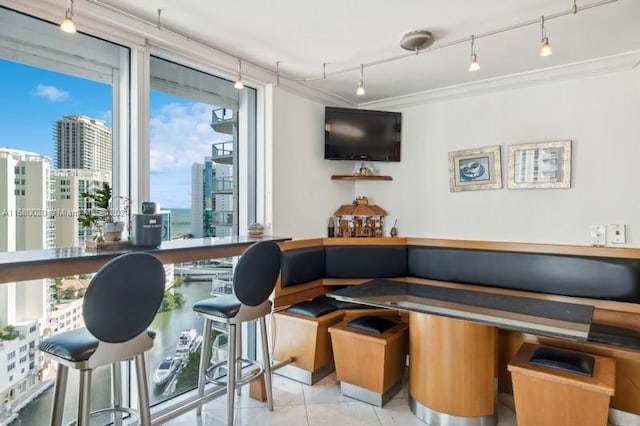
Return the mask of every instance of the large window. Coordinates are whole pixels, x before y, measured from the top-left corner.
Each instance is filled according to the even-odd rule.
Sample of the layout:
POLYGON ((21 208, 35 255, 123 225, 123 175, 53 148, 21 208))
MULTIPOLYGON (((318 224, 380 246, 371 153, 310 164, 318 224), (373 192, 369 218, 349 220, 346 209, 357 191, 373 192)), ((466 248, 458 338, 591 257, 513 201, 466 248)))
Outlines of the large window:
MULTIPOLYGON (((0 139, 0 252, 61 247, 80 246, 94 231, 80 225, 77 219, 81 210, 89 206, 80 193, 92 190, 105 182, 120 189, 125 185, 112 177, 119 167, 112 155, 124 141, 119 138, 120 120, 128 111, 121 111, 122 87, 128 87, 128 49, 81 33, 70 37, 55 26, 5 9, 0 9, 0 71, 5 78, 0 80, 0 139)), ((35 347, 42 336, 82 326, 81 305, 82 286, 88 282, 88 277, 73 276, 0 284, 0 360, 17 349, 24 353, 13 366, 11 374, 3 374, 0 380, 0 400, 6 410, 16 398, 37 391, 42 381, 55 378, 55 365, 46 364, 35 347), (28 346, 29 352, 21 351, 28 346)), ((49 397, 45 396, 22 413, 20 419, 25 424, 45 424, 50 411, 49 397)), ((96 372, 94 408, 109 404, 108 371, 96 372)), ((78 390, 71 385, 68 399, 72 405, 78 390)))
MULTIPOLYGON (((129 195, 130 188, 137 198, 160 202, 166 228, 165 239, 237 235, 256 215, 256 91, 252 89, 234 90, 232 82, 159 57, 149 56, 145 48, 128 48, 83 34, 64 34, 54 25, 0 7, 0 68, 2 72, 0 108, 0 252, 78 246, 94 236, 95 228, 83 226, 77 219, 83 210, 92 208, 91 201, 80 194, 93 191, 105 182, 113 186, 115 198, 129 195), (128 108, 149 97, 149 117, 135 116, 128 108), (150 170, 139 170, 135 159, 149 154, 150 170), (150 70, 149 85, 139 84, 146 70, 150 70), (149 142, 139 140, 148 124, 149 142), (140 193, 148 178, 149 193, 140 193), (134 69, 141 75, 129 75, 134 69)), ((55 364, 46 364, 36 348, 41 337, 83 326, 82 299, 90 274, 13 283, 0 283, 0 368, 10 373, 0 375, 0 417, 12 413, 15 400, 40 389, 43 380, 54 378, 55 364)), ((193 388, 202 324, 190 308, 196 300, 229 291, 233 259, 214 259, 196 264, 167 265, 167 293, 161 310, 152 326, 158 333, 148 366, 152 404, 172 405, 171 398, 193 388), (166 366, 170 372, 165 380, 154 376, 166 366)), ((51 406, 51 388, 20 412, 16 424, 47 424, 51 406)), ((92 388, 92 410, 109 405, 109 370, 96 371, 92 388)), ((70 420, 77 400, 77 377, 70 376, 65 421, 70 420)), ((219 331, 212 357, 225 357, 225 335, 219 331)), ((254 329, 249 327, 244 335, 250 357, 254 351, 254 329)))
MULTIPOLYGON (((255 199, 255 175, 240 167, 239 156, 240 147, 244 147, 244 155, 255 152, 255 142, 248 140, 246 127, 239 129, 240 117, 247 114, 246 101, 255 104, 255 93, 252 89, 236 90, 231 82, 197 70, 153 56, 150 61, 151 86, 150 103, 150 197, 160 204, 162 212, 171 223, 167 238, 225 237, 239 234, 239 181, 250 182, 243 194, 244 199, 255 199)), ((194 315, 191 306, 199 300, 218 294, 230 293, 233 261, 229 259, 213 259, 210 261, 175 265, 166 298, 174 301, 172 309, 159 313, 152 325, 165 337, 157 341, 149 357, 150 370, 155 373, 151 401, 157 403, 194 388, 197 384, 197 369, 203 321, 194 315), (192 340, 188 354, 182 353, 181 340, 192 340)), ((224 358, 226 351, 225 335, 216 329, 213 356, 215 362, 224 358)))

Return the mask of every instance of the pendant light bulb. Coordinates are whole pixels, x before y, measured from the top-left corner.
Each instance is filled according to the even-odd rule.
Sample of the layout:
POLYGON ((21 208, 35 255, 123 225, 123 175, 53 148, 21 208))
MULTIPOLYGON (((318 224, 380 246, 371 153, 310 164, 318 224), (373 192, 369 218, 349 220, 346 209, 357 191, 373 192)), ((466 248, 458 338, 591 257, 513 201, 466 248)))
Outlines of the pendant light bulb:
POLYGON ((553 51, 553 50, 549 42, 547 37, 546 37, 542 39, 542 44, 540 48, 540 53, 539 51, 540 56, 544 57, 552 55, 553 51))
POLYGON ((242 80, 241 65, 241 60, 239 57, 238 62, 238 76, 235 82, 234 83, 234 88, 239 90, 244 88, 244 85, 242 80))
POLYGON ((542 57, 550 56, 554 52, 549 42, 549 40, 546 34, 545 23, 545 19, 543 15, 541 18, 541 41, 542 43, 540 47, 539 54, 542 57))
POLYGON ((474 44, 475 38, 473 34, 471 37, 471 63, 470 63, 468 71, 471 72, 477 71, 481 68, 477 60, 477 56, 474 49, 474 44))
POLYGON ((480 70, 480 66, 477 60, 477 56, 474 52, 471 57, 471 62, 469 67, 469 71, 472 72, 480 70))
POLYGON ((356 95, 361 96, 365 95, 366 92, 364 87, 363 76, 363 64, 361 64, 360 79, 356 91, 356 95))
POLYGON ((70 0, 70 4, 69 8, 65 12, 65 16, 64 20, 60 23, 60 28, 63 32, 70 33, 76 33, 77 29, 73 21, 73 0, 70 0))

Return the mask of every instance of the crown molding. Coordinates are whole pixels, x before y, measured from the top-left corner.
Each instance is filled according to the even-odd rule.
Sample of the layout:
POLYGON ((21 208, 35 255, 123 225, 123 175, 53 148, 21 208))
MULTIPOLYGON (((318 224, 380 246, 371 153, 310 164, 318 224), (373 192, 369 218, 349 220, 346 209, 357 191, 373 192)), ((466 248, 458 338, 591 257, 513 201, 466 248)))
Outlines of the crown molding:
POLYGON ((376 101, 358 104, 359 108, 395 109, 451 99, 473 96, 503 90, 509 90, 560 81, 572 80, 596 75, 627 71, 631 70, 640 63, 640 50, 615 55, 537 70, 488 79, 466 84, 452 86, 376 101))

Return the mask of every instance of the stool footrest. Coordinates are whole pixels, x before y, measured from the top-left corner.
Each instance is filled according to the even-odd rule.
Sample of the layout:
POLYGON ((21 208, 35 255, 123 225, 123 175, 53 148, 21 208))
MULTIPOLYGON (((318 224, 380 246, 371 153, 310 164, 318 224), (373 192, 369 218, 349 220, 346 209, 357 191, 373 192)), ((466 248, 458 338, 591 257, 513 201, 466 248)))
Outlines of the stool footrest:
MULTIPOLYGON (((106 408, 97 410, 90 412, 90 417, 94 417, 106 414, 107 413, 121 412, 133 416, 139 421, 139 414, 137 410, 126 407, 108 407, 106 408)), ((78 421, 74 420, 66 424, 66 426, 76 425, 78 421)))
MULTIPOLYGON (((249 374, 243 376, 235 381, 236 387, 244 386, 264 374, 265 369, 263 365, 256 361, 245 359, 237 359, 243 363, 242 367, 240 369, 241 371, 250 366, 256 368, 251 370, 249 374)), ((221 369, 220 368, 227 366, 227 361, 221 361, 210 366, 206 371, 205 376, 208 382, 210 382, 220 386, 226 386, 227 384, 226 378, 228 374, 220 375, 214 374, 221 369)))

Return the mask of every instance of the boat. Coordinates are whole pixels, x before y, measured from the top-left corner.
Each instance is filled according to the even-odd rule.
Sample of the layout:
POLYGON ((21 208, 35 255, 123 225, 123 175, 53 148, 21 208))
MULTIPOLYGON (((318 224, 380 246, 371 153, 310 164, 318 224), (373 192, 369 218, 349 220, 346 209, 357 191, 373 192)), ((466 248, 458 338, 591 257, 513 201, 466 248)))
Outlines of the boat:
POLYGON ((212 347, 212 351, 210 361, 211 364, 215 364, 223 361, 227 359, 228 347, 228 335, 225 333, 219 333, 215 338, 212 347))
POLYGON ((188 358, 189 353, 193 352, 195 347, 198 343, 198 334, 196 329, 184 329, 181 333, 178 339, 178 343, 176 347, 175 353, 176 357, 183 358, 188 358))
POLYGON ((155 385, 160 386, 166 384, 177 371, 181 363, 181 361, 173 357, 166 357, 160 364, 155 371, 153 375, 152 379, 155 385))

